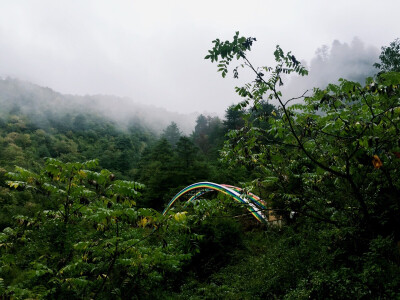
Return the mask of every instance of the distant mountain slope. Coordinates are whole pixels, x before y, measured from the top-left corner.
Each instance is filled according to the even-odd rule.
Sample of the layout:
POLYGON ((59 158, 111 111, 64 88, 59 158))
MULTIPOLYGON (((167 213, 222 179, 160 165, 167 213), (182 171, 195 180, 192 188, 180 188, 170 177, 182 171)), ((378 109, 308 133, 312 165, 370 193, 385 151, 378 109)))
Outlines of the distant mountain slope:
POLYGON ((190 134, 193 131, 197 114, 186 115, 173 112, 158 107, 141 104, 130 99, 106 95, 88 95, 84 96, 68 95, 64 95, 51 89, 15 79, 7 78, 5 79, 0 79, 0 116, 8 115, 9 113, 18 112, 28 116, 38 127, 44 127, 49 126, 49 116, 62 120, 70 115, 74 116, 80 113, 92 114, 106 118, 114 122, 123 127, 130 125, 135 125, 149 129, 157 133, 159 133, 173 121, 178 124, 179 128, 186 134, 190 134))

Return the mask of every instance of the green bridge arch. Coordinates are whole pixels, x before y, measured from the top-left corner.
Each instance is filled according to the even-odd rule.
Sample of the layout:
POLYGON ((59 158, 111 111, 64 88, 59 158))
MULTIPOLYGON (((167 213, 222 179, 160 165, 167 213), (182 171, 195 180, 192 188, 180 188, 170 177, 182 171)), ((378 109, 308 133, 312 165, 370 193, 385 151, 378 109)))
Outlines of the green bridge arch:
POLYGON ((257 196, 251 193, 242 194, 242 189, 238 187, 233 186, 224 184, 220 184, 209 182, 199 182, 188 186, 183 189, 174 196, 168 204, 162 213, 165 215, 177 200, 186 195, 190 196, 186 203, 188 203, 196 199, 202 195, 208 192, 216 191, 227 195, 234 199, 237 202, 245 204, 246 207, 251 213, 258 221, 263 223, 267 223, 269 219, 268 216, 266 203, 257 196))

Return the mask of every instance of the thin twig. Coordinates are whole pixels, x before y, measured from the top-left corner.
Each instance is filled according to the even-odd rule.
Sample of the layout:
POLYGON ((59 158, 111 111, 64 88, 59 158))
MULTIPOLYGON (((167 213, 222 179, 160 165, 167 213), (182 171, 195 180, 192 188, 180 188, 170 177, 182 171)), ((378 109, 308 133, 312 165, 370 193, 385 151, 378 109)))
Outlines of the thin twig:
POLYGON ((290 101, 297 100, 305 97, 305 95, 308 91, 307 89, 301 96, 292 98, 286 101, 284 105, 286 106, 290 101))

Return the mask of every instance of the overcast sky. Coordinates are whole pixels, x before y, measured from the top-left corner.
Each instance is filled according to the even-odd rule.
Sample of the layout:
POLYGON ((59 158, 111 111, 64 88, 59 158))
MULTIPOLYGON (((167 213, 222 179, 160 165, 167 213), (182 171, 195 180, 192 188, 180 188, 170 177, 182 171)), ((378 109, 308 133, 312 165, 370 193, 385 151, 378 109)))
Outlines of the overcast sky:
POLYGON ((216 72, 216 66, 203 59, 215 38, 228 39, 237 31, 244 35, 258 38, 251 57, 257 64, 273 65, 273 50, 278 43, 285 51, 291 50, 298 59, 305 60, 309 66, 332 77, 346 75, 354 71, 349 56, 357 60, 358 51, 366 57, 367 64, 379 54, 380 47, 388 44, 400 35, 400 24, 399 19, 400 1, 339 0, 333 1, 316 0, 268 1, 205 0, 201 1, 180 0, 114 1, 32 0, 0 0, 0 75, 15 77, 48 87, 63 93, 78 94, 109 94, 131 98, 138 102, 155 105, 179 112, 215 112, 221 114, 231 103, 239 101, 233 90, 237 83, 232 79, 224 80, 216 72), (328 46, 328 55, 333 57, 328 64, 320 66, 315 52, 324 45, 328 46), (341 68, 338 60, 346 60, 347 69, 341 68))

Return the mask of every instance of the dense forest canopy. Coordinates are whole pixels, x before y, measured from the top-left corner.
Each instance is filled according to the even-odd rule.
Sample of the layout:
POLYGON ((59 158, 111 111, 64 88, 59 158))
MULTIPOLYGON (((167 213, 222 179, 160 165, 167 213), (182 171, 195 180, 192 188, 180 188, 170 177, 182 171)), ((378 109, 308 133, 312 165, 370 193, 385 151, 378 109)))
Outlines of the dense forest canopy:
POLYGON ((191 134, 179 126, 179 120, 169 120, 157 134, 145 121, 133 118, 122 125, 95 109, 83 112, 75 97, 61 95, 50 90, 8 79, 0 81, 0 263, 0 296, 6 299, 248 299, 368 298, 391 299, 400 297, 400 134, 400 55, 398 39, 383 48, 375 77, 366 78, 364 84, 343 79, 307 94, 300 90, 295 98, 287 99, 282 91, 288 75, 306 76, 308 71, 291 52, 285 53, 278 45, 275 52, 276 67, 252 65, 249 53, 257 39, 236 34, 231 41, 215 40, 205 59, 216 63, 223 77, 231 74, 238 79, 243 66, 253 72, 255 80, 234 89, 244 100, 227 108, 223 119, 203 114, 195 117, 191 134), (268 202, 268 211, 283 221, 281 226, 263 225, 254 220, 246 209, 224 195, 212 193, 188 204, 177 205, 165 215, 161 213, 168 201, 185 186, 198 181, 209 181, 240 186, 245 193, 252 192, 268 202))

